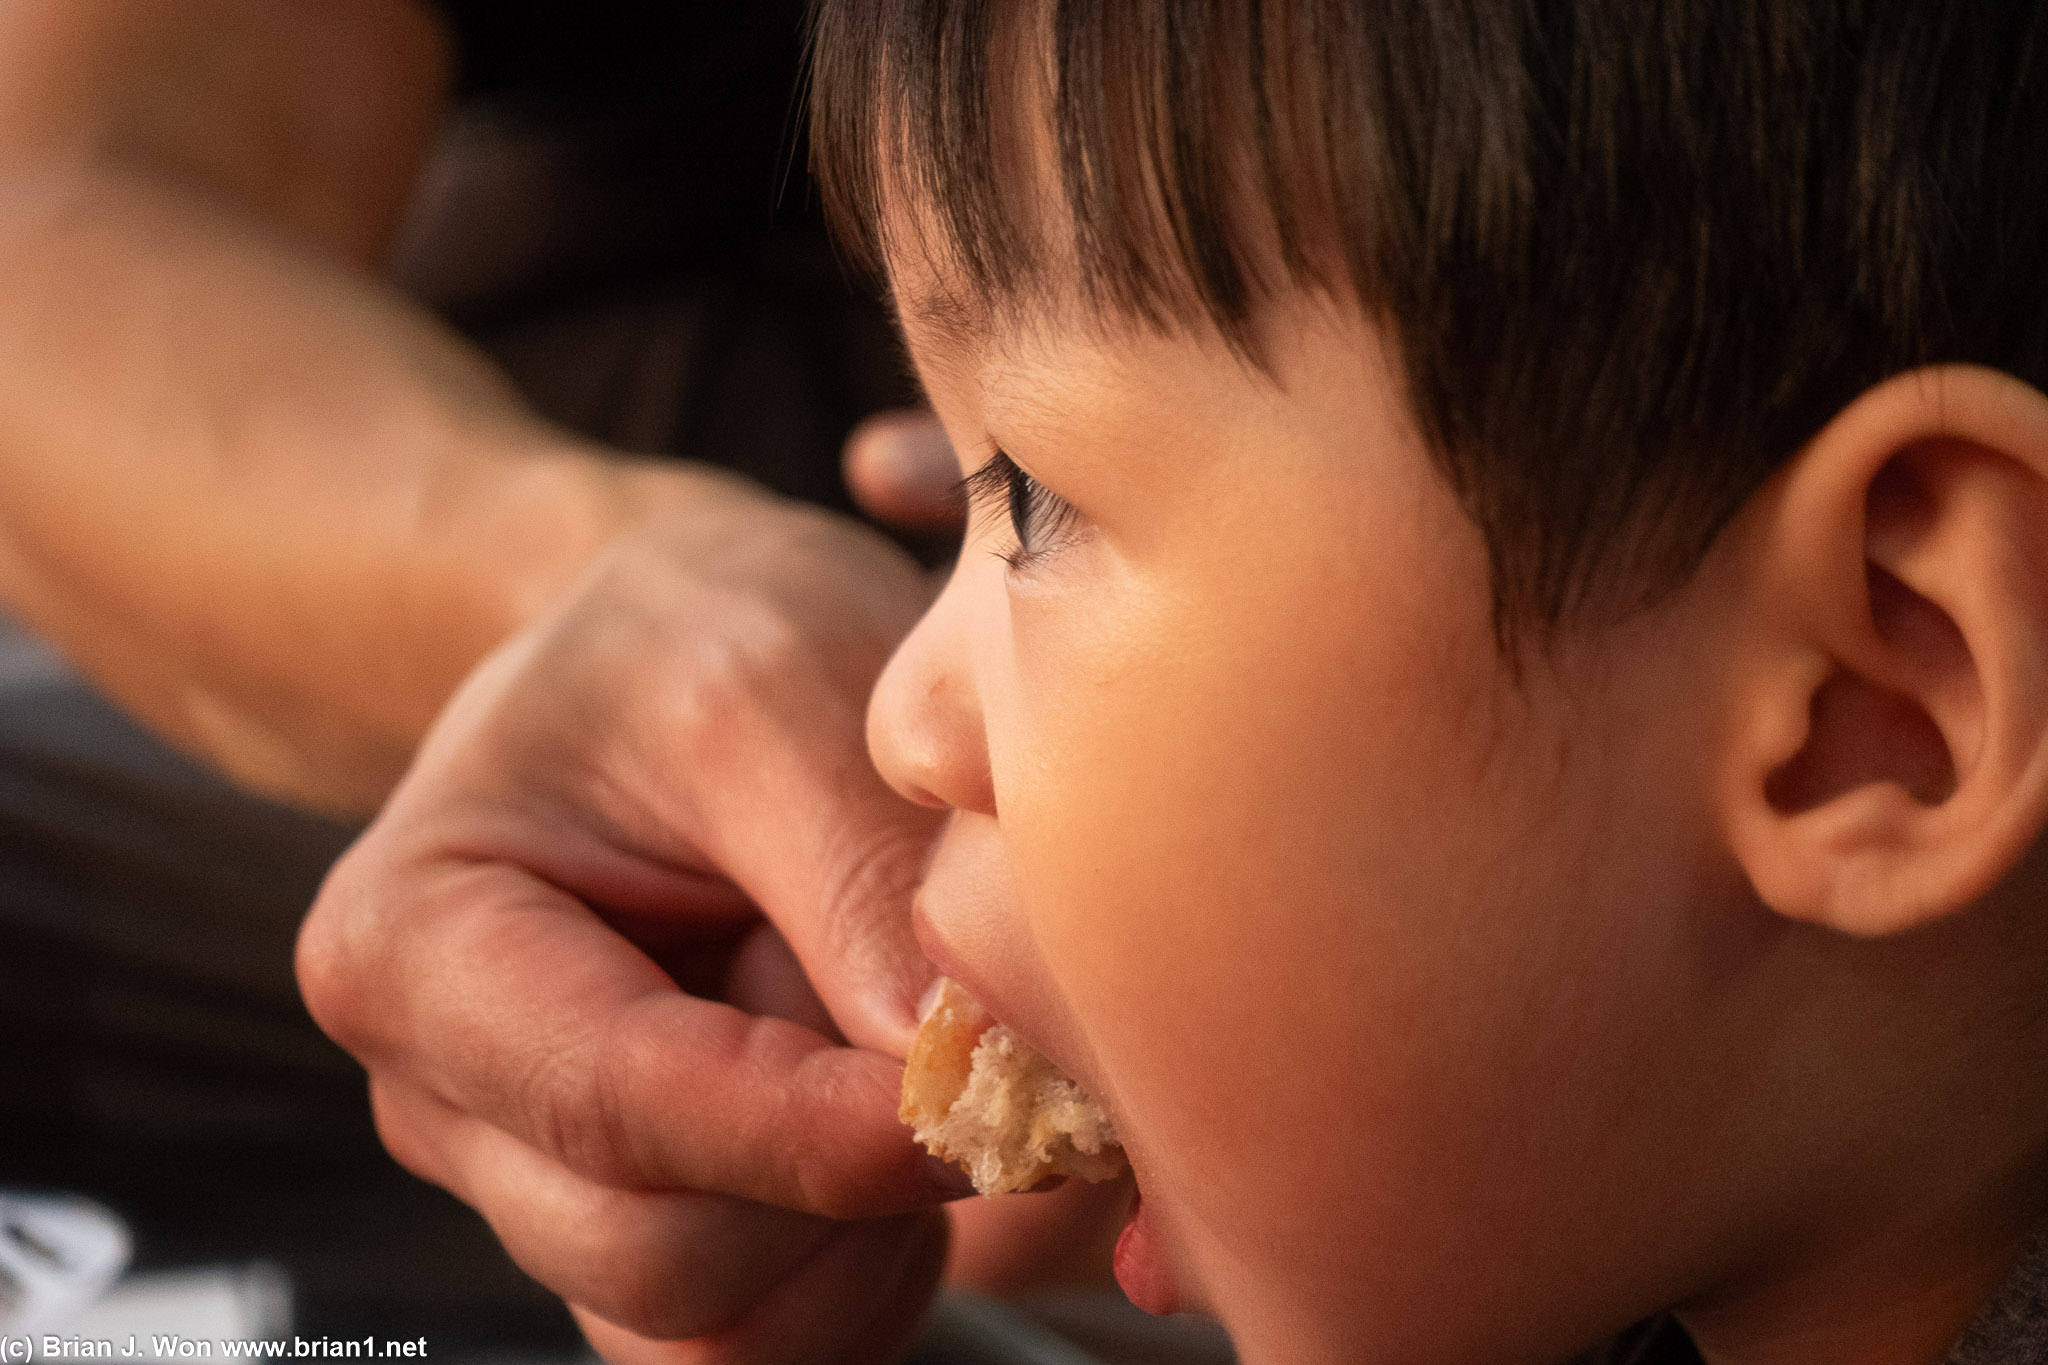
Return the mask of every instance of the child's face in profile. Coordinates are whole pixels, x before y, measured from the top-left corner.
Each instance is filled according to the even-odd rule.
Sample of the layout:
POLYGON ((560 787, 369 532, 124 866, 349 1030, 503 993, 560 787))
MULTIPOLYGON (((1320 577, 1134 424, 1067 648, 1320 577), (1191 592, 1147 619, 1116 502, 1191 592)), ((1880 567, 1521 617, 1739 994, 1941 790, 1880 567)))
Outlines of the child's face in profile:
POLYGON ((919 933, 934 960, 1092 1091, 1125 1136, 1144 1202, 1120 1252, 1120 1278, 1144 1307, 1201 1307, 1223 1318, 1249 1360, 1532 1358, 1663 1303, 1674 1273, 1663 1220, 1711 1191, 1703 1104, 1657 1090, 1662 1061, 1696 1048, 1684 1003, 1653 967, 1682 957, 1685 842, 1698 813, 1674 809, 1684 737, 1648 720, 1674 673, 1615 642, 1579 648, 1515 686, 1494 648, 1484 547, 1414 433, 1376 329, 1343 309, 1296 298, 1261 318, 1269 377, 1211 338, 1112 332, 1049 320, 978 337, 925 311, 933 280, 901 260, 893 278, 915 363, 968 473, 1004 452, 1045 491, 991 471, 952 582, 887 670, 870 714, 871 747, 899 790, 954 809, 918 904, 919 933))

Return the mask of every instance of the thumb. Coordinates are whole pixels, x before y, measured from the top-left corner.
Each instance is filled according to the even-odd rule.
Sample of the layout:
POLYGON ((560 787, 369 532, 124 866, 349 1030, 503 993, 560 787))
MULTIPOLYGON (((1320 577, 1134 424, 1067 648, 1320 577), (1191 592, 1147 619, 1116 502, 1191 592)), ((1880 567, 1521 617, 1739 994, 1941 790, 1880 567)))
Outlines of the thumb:
POLYGON ((937 530, 956 528, 964 518, 958 491, 959 473, 954 451, 936 417, 924 410, 900 409, 876 413, 857 426, 845 443, 842 460, 843 476, 856 502, 871 516, 904 529, 937 530))

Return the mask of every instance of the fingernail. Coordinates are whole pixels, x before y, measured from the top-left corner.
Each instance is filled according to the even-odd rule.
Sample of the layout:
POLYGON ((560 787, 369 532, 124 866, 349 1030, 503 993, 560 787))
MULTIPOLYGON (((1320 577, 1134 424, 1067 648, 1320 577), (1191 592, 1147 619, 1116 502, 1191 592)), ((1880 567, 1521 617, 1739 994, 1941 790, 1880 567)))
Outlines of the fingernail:
POLYGON ((933 1156, 926 1156, 925 1167, 928 1183, 945 1198, 952 1199, 978 1194, 971 1178, 965 1170, 955 1163, 933 1156))
POLYGON ((879 1031, 873 1039, 863 1039, 863 1044, 905 1059, 913 1046, 931 997, 931 990, 926 988, 914 1003, 908 982, 899 977, 892 988, 868 996, 870 1016, 879 1031))
POLYGON ((923 992, 918 1001, 915 1012, 916 1021, 920 1026, 927 1019, 935 1007, 948 980, 943 976, 938 976, 933 979, 923 992))

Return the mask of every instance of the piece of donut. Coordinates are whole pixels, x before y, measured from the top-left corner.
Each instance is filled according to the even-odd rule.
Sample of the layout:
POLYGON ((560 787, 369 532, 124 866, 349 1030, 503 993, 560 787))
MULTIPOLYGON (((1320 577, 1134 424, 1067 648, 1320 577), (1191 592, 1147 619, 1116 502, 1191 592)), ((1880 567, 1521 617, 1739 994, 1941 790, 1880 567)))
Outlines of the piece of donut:
POLYGON ((962 986, 943 979, 915 1037, 906 1066, 899 1115, 930 1153, 961 1164, 983 1196, 1027 1189, 1051 1175, 1076 1175, 1091 1181, 1111 1180, 1128 1168, 1124 1153, 1109 1119, 1075 1084, 1007 1026, 995 1022, 962 986))

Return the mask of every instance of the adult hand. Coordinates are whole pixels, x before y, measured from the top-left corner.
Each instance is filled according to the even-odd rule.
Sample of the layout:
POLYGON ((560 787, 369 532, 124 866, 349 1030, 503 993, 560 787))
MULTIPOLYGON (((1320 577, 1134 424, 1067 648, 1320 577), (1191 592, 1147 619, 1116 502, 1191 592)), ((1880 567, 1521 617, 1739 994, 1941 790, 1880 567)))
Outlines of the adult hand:
POLYGON ((909 935, 907 910, 936 817, 897 799, 874 773, 863 744, 865 699, 886 656, 928 601, 929 581, 905 556, 854 524, 760 496, 737 483, 617 542, 564 609, 496 651, 455 696, 384 812, 329 877, 300 939, 299 978, 316 1019, 368 1067, 381 1136, 400 1162, 479 1208, 523 1267, 569 1300, 597 1348, 613 1360, 762 1362, 890 1359, 931 1292, 945 1255, 945 1223, 933 1206, 963 1189, 958 1172, 923 1157, 894 1118, 900 1063, 930 971, 909 935))

